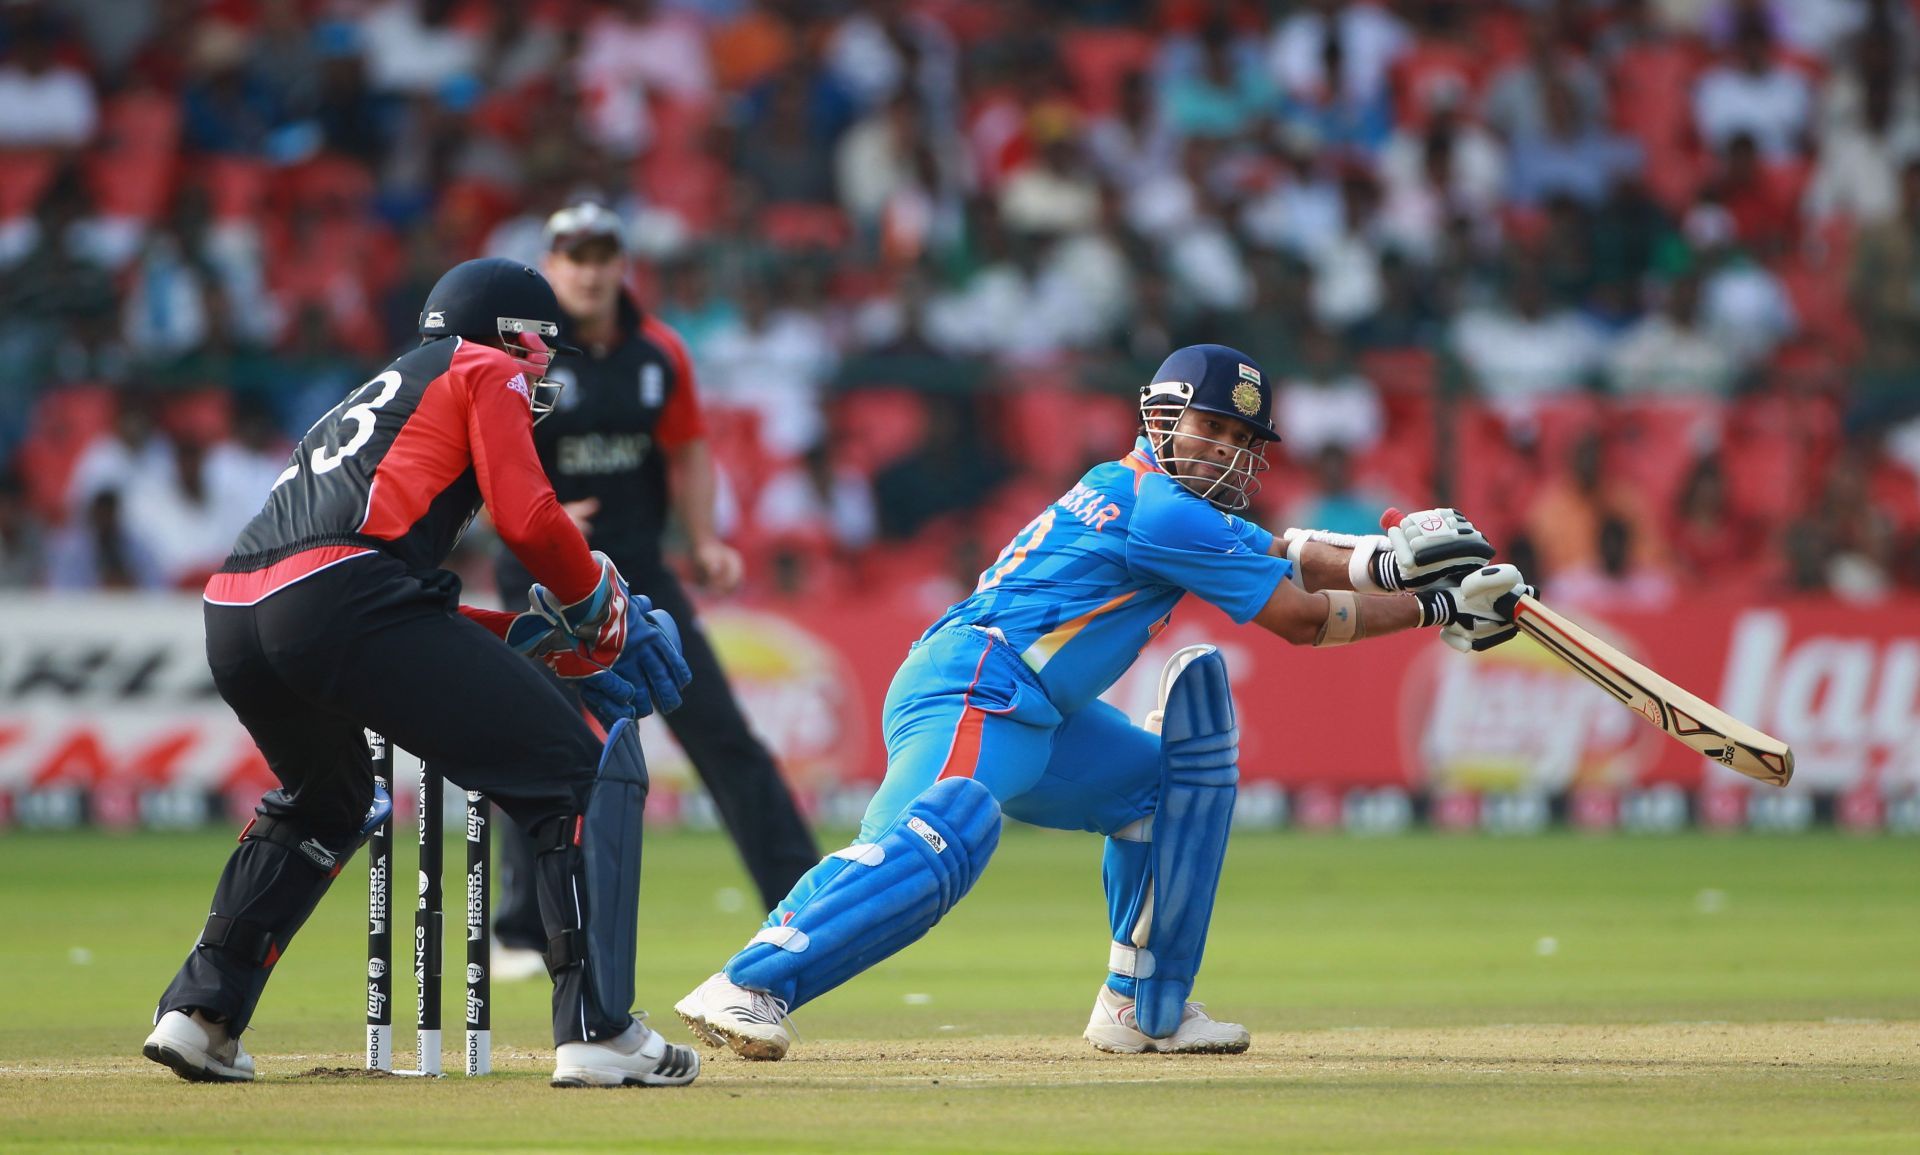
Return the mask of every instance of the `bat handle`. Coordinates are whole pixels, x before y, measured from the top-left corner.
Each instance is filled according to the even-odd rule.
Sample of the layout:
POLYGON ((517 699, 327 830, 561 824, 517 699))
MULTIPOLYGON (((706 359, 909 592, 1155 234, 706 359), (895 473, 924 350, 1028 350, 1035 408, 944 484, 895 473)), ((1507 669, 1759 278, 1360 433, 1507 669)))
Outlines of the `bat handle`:
POLYGON ((1403 519, 1404 515, 1400 509, 1389 506, 1380 517, 1380 525, 1383 530, 1388 529, 1397 524, 1403 519))

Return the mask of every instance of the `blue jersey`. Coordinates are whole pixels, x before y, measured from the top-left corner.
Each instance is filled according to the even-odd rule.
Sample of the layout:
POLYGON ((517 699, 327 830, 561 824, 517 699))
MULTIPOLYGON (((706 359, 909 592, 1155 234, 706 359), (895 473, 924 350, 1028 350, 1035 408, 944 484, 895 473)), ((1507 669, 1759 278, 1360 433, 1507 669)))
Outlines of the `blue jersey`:
POLYGON ((1268 554, 1273 535, 1252 523, 1220 511, 1165 473, 1142 438, 1126 458, 1095 467, 1070 491, 1029 522, 982 575, 973 594, 950 608, 927 634, 953 624, 997 629, 1033 673, 1055 707, 1065 714, 1091 703, 1123 674, 1189 591, 1243 623, 1255 616, 1290 572, 1290 562, 1268 554))

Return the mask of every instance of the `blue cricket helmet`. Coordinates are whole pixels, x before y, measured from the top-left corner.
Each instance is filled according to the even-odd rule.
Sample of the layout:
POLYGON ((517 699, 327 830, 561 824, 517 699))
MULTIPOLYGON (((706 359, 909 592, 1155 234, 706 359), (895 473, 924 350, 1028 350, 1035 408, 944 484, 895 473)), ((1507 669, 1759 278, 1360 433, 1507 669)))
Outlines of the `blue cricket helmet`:
POLYGON ((1178 348, 1164 360, 1149 384, 1141 389, 1142 408, 1150 399, 1183 394, 1186 407, 1237 419, 1251 425, 1263 440, 1280 441, 1280 434, 1273 422, 1274 396, 1266 375, 1255 360, 1243 352, 1220 344, 1200 344, 1178 348))
POLYGON ((1274 396, 1264 373, 1252 358, 1235 349, 1214 343, 1179 348, 1168 357, 1140 392, 1139 411, 1143 427, 1159 464, 1185 488, 1224 511, 1233 512, 1247 508, 1260 486, 1257 476, 1269 466, 1265 458, 1266 445, 1281 438, 1273 422, 1274 396), (1177 431, 1182 418, 1191 409, 1240 422, 1254 434, 1247 446, 1213 438, 1195 429, 1177 431))

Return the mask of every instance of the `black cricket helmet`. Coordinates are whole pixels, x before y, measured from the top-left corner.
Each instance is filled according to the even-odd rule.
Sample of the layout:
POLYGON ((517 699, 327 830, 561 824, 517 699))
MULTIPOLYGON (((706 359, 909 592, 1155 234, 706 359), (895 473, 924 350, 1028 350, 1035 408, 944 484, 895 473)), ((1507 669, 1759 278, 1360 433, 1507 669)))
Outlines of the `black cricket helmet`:
POLYGON ((424 341, 452 336, 499 345, 529 369, 529 404, 536 422, 550 413, 562 384, 545 376, 556 353, 575 351, 557 342, 564 313, 543 274, 531 267, 505 258, 481 258, 463 262, 448 270, 431 290, 419 318, 419 332, 424 341))
POLYGON ((1258 474, 1267 469, 1266 444, 1281 439, 1273 422, 1274 400, 1272 387, 1257 362, 1243 352, 1216 343, 1182 347, 1170 354, 1140 392, 1140 417, 1158 462, 1186 487, 1224 511, 1244 510, 1259 489, 1258 474), (1189 432, 1174 440, 1175 427, 1190 408, 1248 425, 1255 439, 1249 446, 1240 446, 1189 432))

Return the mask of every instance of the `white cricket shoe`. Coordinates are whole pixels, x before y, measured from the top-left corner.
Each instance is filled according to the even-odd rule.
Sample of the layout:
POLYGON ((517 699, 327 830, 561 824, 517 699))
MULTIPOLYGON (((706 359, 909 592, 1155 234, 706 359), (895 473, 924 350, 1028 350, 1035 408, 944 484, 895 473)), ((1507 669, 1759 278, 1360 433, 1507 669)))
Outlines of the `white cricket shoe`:
POLYGON ((1245 1052, 1250 1044, 1250 1034, 1242 1025, 1213 1020, 1203 1012, 1203 1003, 1187 1002, 1179 1028, 1170 1036, 1161 1039, 1148 1036, 1137 1028, 1134 999, 1119 994, 1102 984, 1084 1037, 1097 1049, 1113 1053, 1134 1054, 1145 1052, 1176 1053, 1212 1053, 1235 1054, 1245 1052))
POLYGON ((507 945, 496 937, 491 940, 490 951, 491 966, 490 971, 492 979, 499 982, 518 982, 548 975, 545 958, 541 951, 507 945))
POLYGON ((770 994, 743 988, 729 981, 724 973, 716 973, 677 1003, 674 1009, 696 1037, 710 1046, 726 1046, 742 1057, 753 1060, 779 1060, 785 1055, 792 1041, 786 1003, 770 994))
POLYGON ((255 1077, 254 1061, 241 1044, 239 1037, 229 1033, 225 1024, 213 1022, 196 1009, 190 1013, 177 1010, 162 1015, 143 1047, 145 1057, 170 1068, 182 1079, 195 1082, 251 1082, 255 1077))
POLYGON ((555 1071, 550 1086, 563 1087, 679 1086, 691 1083, 699 1073, 700 1061, 697 1052, 690 1047, 668 1043, 662 1036, 645 1025, 644 1014, 636 1017, 621 1036, 597 1042, 569 1042, 557 1047, 555 1071))

